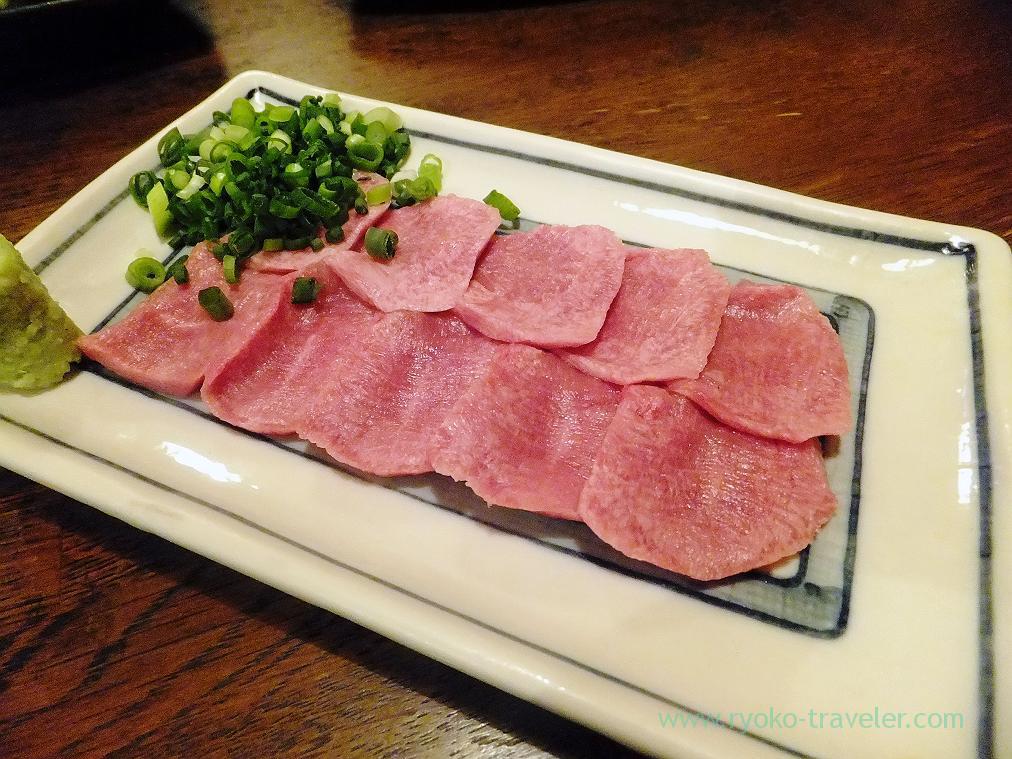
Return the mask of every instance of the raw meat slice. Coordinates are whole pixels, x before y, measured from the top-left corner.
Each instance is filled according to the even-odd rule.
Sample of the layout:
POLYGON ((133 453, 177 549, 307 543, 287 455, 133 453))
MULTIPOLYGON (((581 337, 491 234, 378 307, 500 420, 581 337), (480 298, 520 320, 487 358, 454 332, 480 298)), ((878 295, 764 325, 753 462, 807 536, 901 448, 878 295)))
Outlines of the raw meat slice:
POLYGON ((732 289, 713 350, 699 379, 674 381, 669 388, 693 400, 714 416, 732 427, 759 435, 798 443, 819 435, 843 434, 852 424, 847 364, 837 334, 803 289, 790 285, 763 285, 742 280, 732 289))
POLYGON ((451 314, 429 314, 417 312, 399 312, 383 316, 354 351, 345 351, 335 363, 331 379, 319 387, 317 399, 298 428, 299 435, 322 447, 338 461, 370 473, 386 477, 431 471, 428 454, 435 431, 459 396, 485 369, 495 350, 495 343, 472 330, 451 314))
POLYGON ((279 308, 285 296, 283 278, 257 272, 243 272, 239 284, 229 285, 224 280, 221 265, 209 251, 205 242, 194 247, 186 264, 189 275, 188 284, 180 285, 170 278, 119 322, 79 339, 78 346, 83 353, 128 380, 161 393, 183 396, 191 394, 199 388, 205 375, 210 374, 248 339, 249 334, 279 308), (198 303, 199 290, 212 286, 219 287, 234 306, 234 316, 227 321, 215 322, 198 303))
POLYGON ((582 370, 601 379, 623 385, 647 381, 660 381, 698 376, 714 343, 730 289, 727 279, 711 264, 706 251, 691 249, 664 250, 628 247, 622 284, 596 340, 585 346, 558 351, 558 355, 582 370))
MULTIPOLYGON (((250 258, 248 264, 249 268, 261 271, 277 273, 287 273, 298 270, 334 254, 357 245, 367 229, 375 224, 390 205, 390 200, 370 207, 367 213, 362 215, 351 209, 349 219, 343 226, 344 238, 341 242, 329 244, 316 253, 309 247, 296 251, 259 252, 250 258)), ((378 174, 367 172, 356 172, 354 176, 364 191, 388 182, 386 178, 378 174)))
POLYGON ((578 521, 577 504, 597 451, 619 402, 620 390, 573 368, 555 356, 531 347, 517 344, 500 346, 486 374, 466 391, 443 422, 432 446, 432 468, 467 484, 477 495, 494 504, 578 521))
POLYGON ((375 225, 394 231, 399 239, 394 257, 386 261, 375 260, 366 253, 362 245, 327 260, 357 295, 385 312, 404 310, 435 312, 450 309, 460 298, 470 281, 476 260, 500 223, 499 211, 483 203, 451 195, 437 197, 423 203, 389 211, 375 225))
POLYGON ((579 515, 600 538, 628 556, 701 580, 715 580, 772 563, 807 546, 835 511, 836 501, 827 484, 818 440, 797 444, 752 436, 719 423, 686 399, 658 387, 634 386, 624 389, 622 401, 601 446, 579 504, 579 515))
MULTIPOLYGON (((319 390, 331 380, 336 364, 344 365, 347 356, 362 353, 361 346, 381 314, 362 302, 349 291, 337 274, 321 261, 300 270, 299 276, 315 278, 321 287, 316 300, 308 304, 293 304, 287 298, 274 315, 249 336, 244 345, 212 375, 206 378, 200 394, 215 416, 239 427, 263 434, 288 435, 295 433, 307 409, 314 403, 319 390)), ((286 277, 286 291, 290 292, 295 275, 286 277)))
POLYGON ((590 342, 598 335, 612 302, 620 288, 626 251, 619 238, 610 230, 594 225, 571 227, 560 225, 545 225, 529 232, 520 232, 496 237, 477 265, 471 282, 455 310, 469 325, 490 337, 509 342, 520 342, 542 347, 580 346, 590 342))

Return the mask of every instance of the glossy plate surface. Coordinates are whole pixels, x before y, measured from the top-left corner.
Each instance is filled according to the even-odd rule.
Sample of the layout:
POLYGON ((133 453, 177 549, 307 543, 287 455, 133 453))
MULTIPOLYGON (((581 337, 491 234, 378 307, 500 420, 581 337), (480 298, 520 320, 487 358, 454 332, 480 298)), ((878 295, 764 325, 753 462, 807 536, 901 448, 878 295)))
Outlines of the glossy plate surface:
MULTIPOLYGON (((444 191, 479 198, 495 187, 517 201, 527 223, 603 223, 632 244, 706 248, 729 277, 793 282, 806 288, 840 332, 850 368, 857 426, 826 459, 840 510, 809 550, 775 568, 716 583, 694 583, 618 556, 578 525, 490 507, 439 476, 367 481, 341 470, 317 450, 240 432, 212 419, 197 401, 165 398, 127 384, 91 364, 53 391, 31 396, 0 394, 0 463, 146 530, 153 532, 650 753, 676 756, 971 756, 1011 752, 1008 673, 1009 617, 1009 498, 1012 367, 1012 257, 1003 241, 988 233, 838 206, 732 180, 539 136, 396 106, 414 137, 413 161, 435 151, 447 166, 444 191)), ((121 275, 139 247, 176 255, 156 239, 149 218, 123 191, 130 175, 155 164, 157 136, 109 169, 18 245, 74 320, 87 331, 121 317, 136 301, 121 275)), ((197 132, 238 95, 276 102, 323 90, 271 74, 247 71, 173 124, 197 132)), ((364 111, 377 102, 348 95, 345 108, 364 111)))

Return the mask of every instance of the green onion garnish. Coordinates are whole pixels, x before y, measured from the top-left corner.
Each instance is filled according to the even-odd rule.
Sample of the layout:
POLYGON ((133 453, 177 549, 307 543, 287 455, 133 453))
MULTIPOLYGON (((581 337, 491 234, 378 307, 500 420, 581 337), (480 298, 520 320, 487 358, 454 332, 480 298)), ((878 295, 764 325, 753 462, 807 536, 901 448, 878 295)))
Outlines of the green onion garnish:
POLYGON ((433 154, 426 154, 420 163, 418 171, 418 176, 423 177, 431 181, 437 194, 442 188, 442 160, 433 154))
POLYGON ((314 237, 310 242, 310 246, 314 252, 318 252, 322 250, 325 246, 324 240, 319 237, 314 237))
POLYGON ((126 281, 134 288, 146 293, 151 293, 166 280, 166 269, 158 260, 147 256, 143 256, 131 262, 126 271, 126 281))
POLYGON ((367 253, 372 257, 379 260, 388 260, 393 258, 395 253, 398 242, 397 234, 391 230, 378 227, 373 227, 368 229, 365 235, 365 248, 367 253))
POLYGON ((485 203, 497 209, 500 213, 501 218, 510 222, 516 222, 520 214, 520 210, 508 197, 494 189, 483 199, 485 203))
POLYGON ((170 265, 167 270, 167 274, 172 277, 177 284, 184 284, 188 283, 189 279, 188 271, 185 265, 189 256, 183 256, 170 265))
MULTIPOLYGON (((158 142, 158 155, 165 170, 161 179, 151 172, 140 172, 130 179, 130 195, 149 208, 160 236, 172 234, 177 243, 191 245, 232 235, 227 245, 211 246, 219 260, 232 254, 240 265, 242 258, 262 249, 271 249, 279 239, 286 249, 309 248, 315 237, 331 243, 343 237, 340 230, 352 211, 367 214, 370 203, 383 203, 396 195, 396 188, 388 185, 373 189, 367 197, 353 177, 354 169, 377 171, 389 179, 402 167, 410 151, 410 138, 396 113, 382 106, 363 114, 342 112, 339 96, 331 94, 321 97, 305 96, 295 105, 267 105, 259 112, 248 99, 236 98, 227 112, 215 111, 212 124, 192 135, 171 128, 158 142), (242 241, 234 235, 243 229, 248 239, 242 241)), ((438 159, 425 159, 422 175, 402 198, 405 204, 429 197, 439 192, 438 159)))
POLYGON ((233 255, 225 255, 222 260, 224 276, 225 281, 229 284, 236 284, 239 282, 240 268, 237 257, 233 255))
POLYGON ((174 127, 159 140, 157 147, 158 156, 162 165, 167 167, 181 160, 186 146, 186 141, 181 134, 178 128, 174 127))
POLYGON ((262 250, 268 252, 274 252, 284 250, 284 240, 281 238, 269 238, 264 240, 262 250))
POLYGON ((371 206, 385 203, 391 200, 392 194, 392 184, 387 182, 373 187, 366 191, 365 196, 367 204, 371 206))
POLYGON ((157 182, 146 195, 146 204, 152 217, 156 231, 162 237, 167 236, 173 221, 173 216, 169 208, 169 200, 163 183, 157 182))
POLYGON ((132 176, 129 182, 128 187, 131 195, 136 202, 143 207, 147 208, 147 202, 146 197, 158 181, 154 173, 149 171, 142 171, 132 176))
POLYGON ((317 280, 312 277, 299 277, 294 280, 293 285, 291 299, 291 303, 296 304, 305 304, 313 302, 316 298, 320 290, 320 286, 317 280))
POLYGON ((225 321, 231 318, 235 312, 232 304, 219 287, 213 286, 201 290, 198 294, 198 302, 211 317, 214 321, 225 321))

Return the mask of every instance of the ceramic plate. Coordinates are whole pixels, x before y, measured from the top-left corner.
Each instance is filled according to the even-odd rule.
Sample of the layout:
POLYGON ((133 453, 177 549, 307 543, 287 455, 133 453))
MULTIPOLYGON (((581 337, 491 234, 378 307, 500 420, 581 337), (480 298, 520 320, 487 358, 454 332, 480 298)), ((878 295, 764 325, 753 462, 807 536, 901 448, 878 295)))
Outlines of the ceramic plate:
MULTIPOLYGON (((1003 241, 987 233, 838 206, 736 181, 531 134, 396 106, 413 136, 414 161, 431 150, 446 166, 445 191, 481 198, 494 186, 522 206, 526 223, 603 223, 632 244, 706 248, 729 277, 789 282, 805 287, 838 329, 849 364, 857 426, 830 451, 826 465, 840 510, 809 549, 774 568, 715 583, 695 583, 618 556, 579 525, 486 506, 441 476, 364 481, 310 448, 244 433, 211 419, 198 401, 161 397, 88 365, 54 390, 32 396, 0 395, 0 463, 135 525, 187 547, 651 754, 686 756, 971 756, 1012 752, 1009 677, 1009 511, 1010 448, 1012 257, 1003 241)), ((98 178, 20 243, 20 249, 78 325, 90 331, 122 316, 136 301, 121 274, 140 246, 176 256, 156 239, 149 218, 123 191, 130 175, 156 163, 155 136, 98 178)), ((195 132, 239 95, 272 102, 295 100, 317 88, 260 71, 241 74, 173 125, 195 132)), ((347 95, 346 109, 365 110, 378 102, 347 95)))

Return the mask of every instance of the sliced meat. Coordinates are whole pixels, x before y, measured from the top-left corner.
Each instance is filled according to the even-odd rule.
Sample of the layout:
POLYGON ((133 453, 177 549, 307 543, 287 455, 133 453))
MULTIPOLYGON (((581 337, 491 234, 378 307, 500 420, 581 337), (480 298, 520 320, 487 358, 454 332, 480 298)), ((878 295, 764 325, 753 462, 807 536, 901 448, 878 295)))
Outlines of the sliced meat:
MULTIPOLYGON (((300 270, 299 276, 315 278, 321 287, 316 300, 308 304, 292 304, 289 297, 270 318, 249 336, 241 348, 212 375, 207 376, 201 391, 202 398, 217 417, 242 428, 263 434, 288 435, 297 431, 307 411, 315 402, 318 393, 346 363, 347 357, 362 353, 371 330, 381 315, 350 292, 339 277, 324 263, 318 262, 300 270)), ((284 278, 289 293, 295 275, 284 278)))
POLYGON ((629 556, 701 580, 715 580, 772 563, 807 546, 836 509, 836 501, 827 484, 818 441, 796 444, 762 438, 734 430, 708 416, 685 398, 656 387, 634 386, 624 389, 622 401, 604 439, 579 504, 579 515, 602 540, 629 556))
MULTIPOLYGON (((337 243, 328 244, 318 252, 314 252, 311 247, 296 251, 259 252, 250 258, 248 264, 249 268, 261 271, 277 273, 285 273, 296 271, 336 253, 351 248, 358 244, 367 229, 375 224, 390 205, 390 200, 370 207, 366 214, 359 214, 351 208, 349 219, 342 227, 344 234, 343 240, 337 243)), ((388 182, 386 178, 378 174, 367 172, 356 172, 354 177, 364 191, 388 182)))
POLYGON ((829 322, 801 288, 790 285, 765 285, 742 281, 733 288, 709 360, 698 379, 672 382, 670 389, 688 397, 729 426, 759 435, 797 443, 819 435, 844 434, 852 425, 848 371, 840 341, 829 322))
POLYGON ((170 279, 135 308, 121 321, 79 339, 78 346, 83 353, 131 382, 162 393, 181 396, 189 395, 199 388, 204 376, 211 373, 241 347, 251 333, 277 310, 284 298, 282 277, 249 271, 243 273, 238 284, 229 286, 224 280, 221 265, 208 250, 205 243, 194 246, 187 262, 189 282, 183 286, 170 279), (198 303, 199 290, 217 285, 234 305, 234 315, 230 320, 215 322, 198 303))
POLYGON ((594 459, 619 400, 621 390, 580 372, 549 353, 524 345, 501 345, 486 374, 467 390, 441 425, 432 448, 432 468, 463 482, 489 503, 570 519, 578 519, 577 504, 594 459))
POLYGON ((363 245, 327 259, 351 289, 363 299, 384 311, 408 310, 434 312, 450 309, 460 298, 470 281, 476 260, 500 223, 499 211, 479 201, 447 195, 437 197, 423 203, 389 211, 377 221, 376 226, 395 231, 399 240, 394 257, 385 261, 376 260, 366 253, 363 245))
POLYGON ((727 279, 711 264, 705 251, 690 249, 665 250, 628 247, 621 287, 595 340, 587 345, 557 352, 560 356, 585 372, 610 382, 622 384, 698 377, 715 340, 730 289, 727 279))
POLYGON ((622 282, 625 248, 614 233, 600 226, 581 226, 545 225, 529 232, 520 232, 496 237, 478 264, 471 282, 455 310, 462 319, 487 336, 509 342, 520 342, 542 347, 580 346, 593 341, 598 334, 622 282))
POLYGON ((334 364, 330 379, 318 386, 317 397, 298 429, 299 435, 321 447, 339 461, 374 475, 390 476, 431 472, 428 454, 434 433, 460 395, 484 371, 495 349, 495 343, 474 332, 453 315, 399 312, 383 316, 356 350, 344 351, 334 364))

